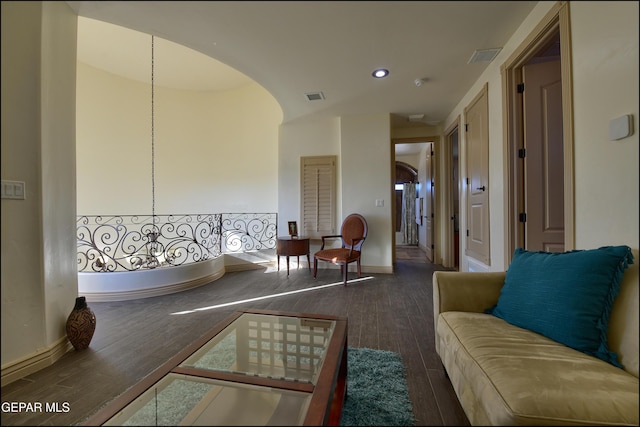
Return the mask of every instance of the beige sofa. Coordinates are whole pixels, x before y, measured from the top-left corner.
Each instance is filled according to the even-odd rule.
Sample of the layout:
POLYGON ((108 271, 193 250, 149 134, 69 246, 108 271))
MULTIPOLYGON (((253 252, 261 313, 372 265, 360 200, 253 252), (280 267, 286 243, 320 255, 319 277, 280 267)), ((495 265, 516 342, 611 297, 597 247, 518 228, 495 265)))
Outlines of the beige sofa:
POLYGON ((624 274, 620 291, 614 302, 609 324, 608 343, 611 350, 616 352, 624 369, 618 368, 602 360, 565 346, 536 333, 510 324, 490 314, 484 314, 484 310, 497 303, 506 275, 503 271, 490 273, 437 271, 433 276, 433 291, 435 342, 436 348, 459 400, 472 425, 639 425, 638 341, 639 321, 638 263, 628 267, 624 274))

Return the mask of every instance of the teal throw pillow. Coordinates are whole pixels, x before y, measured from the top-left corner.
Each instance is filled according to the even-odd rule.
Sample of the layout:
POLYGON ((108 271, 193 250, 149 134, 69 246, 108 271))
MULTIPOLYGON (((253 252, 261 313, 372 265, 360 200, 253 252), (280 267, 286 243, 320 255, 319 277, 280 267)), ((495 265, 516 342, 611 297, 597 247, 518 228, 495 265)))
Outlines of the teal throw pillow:
POLYGON ((616 366, 621 367, 616 353, 609 350, 607 342, 608 324, 613 302, 619 291, 622 275, 629 264, 633 264, 633 255, 629 246, 609 246, 588 250, 577 250, 560 253, 526 251, 520 248, 515 251, 513 259, 506 273, 505 281, 497 305, 485 311, 514 325, 531 330, 570 347, 606 361, 616 366))

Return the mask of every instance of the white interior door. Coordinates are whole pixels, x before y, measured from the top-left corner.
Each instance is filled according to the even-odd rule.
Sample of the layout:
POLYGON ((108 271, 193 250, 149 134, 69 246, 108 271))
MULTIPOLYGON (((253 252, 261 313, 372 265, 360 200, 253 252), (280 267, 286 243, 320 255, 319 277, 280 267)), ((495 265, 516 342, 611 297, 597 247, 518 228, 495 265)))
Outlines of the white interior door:
POLYGON ((540 250, 552 252, 564 252, 564 177, 562 92, 560 60, 526 64, 523 69, 524 93, 523 91, 524 135, 525 214, 525 248, 529 250, 540 250))
POLYGON ((489 201, 488 195, 489 191, 489 167, 488 156, 489 150, 488 135, 488 88, 486 83, 483 89, 465 110, 465 130, 467 161, 467 172, 468 176, 466 180, 467 194, 466 241, 466 255, 488 265, 490 264, 489 201))

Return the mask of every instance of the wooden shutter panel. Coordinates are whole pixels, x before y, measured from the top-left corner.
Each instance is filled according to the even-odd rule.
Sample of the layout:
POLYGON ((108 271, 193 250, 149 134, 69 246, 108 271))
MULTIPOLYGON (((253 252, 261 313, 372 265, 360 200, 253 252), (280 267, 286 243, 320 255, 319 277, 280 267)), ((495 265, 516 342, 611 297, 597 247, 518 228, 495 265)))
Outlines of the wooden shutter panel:
POLYGON ((302 233, 315 239, 328 234, 335 234, 335 199, 336 185, 335 180, 336 156, 325 156, 317 157, 301 157, 301 205, 302 233))

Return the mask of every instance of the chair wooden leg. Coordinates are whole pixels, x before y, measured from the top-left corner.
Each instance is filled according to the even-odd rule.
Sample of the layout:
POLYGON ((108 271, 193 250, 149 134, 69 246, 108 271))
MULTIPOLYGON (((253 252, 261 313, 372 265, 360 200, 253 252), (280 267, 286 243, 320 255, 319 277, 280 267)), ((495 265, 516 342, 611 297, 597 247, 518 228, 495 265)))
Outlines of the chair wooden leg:
POLYGON ((347 281, 348 265, 346 262, 342 267, 344 269, 343 272, 343 283, 345 287, 347 285, 347 281))
POLYGON ((314 272, 313 276, 315 280, 317 274, 317 270, 318 262, 316 258, 314 256, 314 272))

